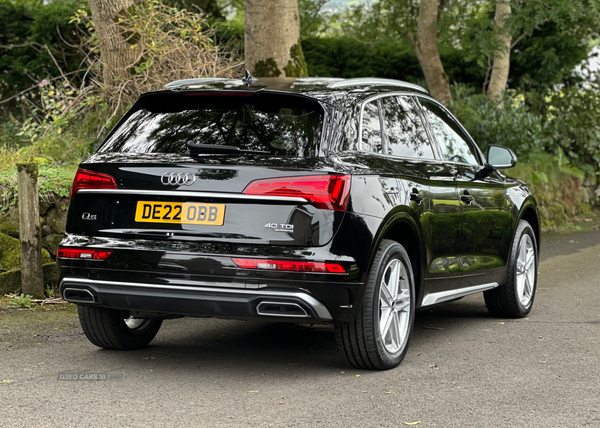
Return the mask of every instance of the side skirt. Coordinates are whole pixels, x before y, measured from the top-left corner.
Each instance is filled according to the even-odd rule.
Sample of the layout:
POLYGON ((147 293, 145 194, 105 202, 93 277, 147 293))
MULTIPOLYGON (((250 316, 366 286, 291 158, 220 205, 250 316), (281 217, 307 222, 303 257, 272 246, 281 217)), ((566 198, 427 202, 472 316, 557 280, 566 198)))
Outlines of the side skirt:
POLYGON ((500 285, 496 282, 474 286, 452 290, 445 291, 428 294, 424 297, 422 303, 421 307, 425 307, 466 296, 472 294, 474 294, 492 289, 497 287, 500 285))

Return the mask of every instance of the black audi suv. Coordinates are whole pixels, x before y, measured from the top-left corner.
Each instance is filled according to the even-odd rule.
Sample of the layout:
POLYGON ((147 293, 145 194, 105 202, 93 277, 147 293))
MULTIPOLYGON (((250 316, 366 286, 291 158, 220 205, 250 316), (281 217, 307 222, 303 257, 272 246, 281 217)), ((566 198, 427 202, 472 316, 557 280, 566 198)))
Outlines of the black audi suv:
POLYGON ((490 145, 486 158, 459 122, 421 87, 406 82, 383 79, 191 79, 169 83, 164 90, 143 94, 91 157, 81 164, 73 183, 65 236, 57 253, 61 265, 60 290, 64 299, 77 304, 81 324, 88 339, 100 348, 125 350, 144 347, 155 337, 164 319, 187 316, 334 324, 337 343, 353 367, 385 370, 397 366, 405 356, 417 309, 482 292, 491 315, 523 318, 532 308, 536 287, 540 229, 536 203, 526 183, 505 176, 500 169, 513 167, 517 159, 509 149, 490 145))

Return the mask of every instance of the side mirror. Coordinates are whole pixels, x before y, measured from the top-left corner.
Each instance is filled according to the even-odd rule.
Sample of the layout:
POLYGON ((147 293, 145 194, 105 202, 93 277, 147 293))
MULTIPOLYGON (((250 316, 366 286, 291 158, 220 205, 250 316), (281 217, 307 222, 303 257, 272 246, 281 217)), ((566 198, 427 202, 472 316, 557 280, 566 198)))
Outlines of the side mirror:
POLYGON ((495 145, 491 145, 488 147, 487 158, 487 163, 491 166, 497 169, 504 169, 511 168, 515 166, 517 162, 517 158, 515 154, 509 149, 501 146, 495 145))

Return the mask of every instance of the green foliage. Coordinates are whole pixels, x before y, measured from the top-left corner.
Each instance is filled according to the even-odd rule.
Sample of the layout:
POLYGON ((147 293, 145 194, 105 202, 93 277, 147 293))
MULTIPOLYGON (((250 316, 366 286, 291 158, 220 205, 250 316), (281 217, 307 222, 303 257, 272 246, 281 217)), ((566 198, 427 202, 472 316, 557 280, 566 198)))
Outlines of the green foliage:
POLYGON ((24 122, 19 133, 14 135, 15 143, 0 145, 0 172, 14 168, 17 162, 28 162, 34 160, 54 163, 58 165, 76 165, 91 154, 93 150, 101 141, 115 123, 116 118, 108 120, 112 113, 106 105, 96 102, 88 107, 85 111, 81 110, 75 114, 69 116, 68 120, 58 120, 54 123, 51 118, 40 123, 32 117, 24 122))
POLYGON ((15 121, 8 120, 0 123, 0 151, 2 147, 7 148, 17 149, 21 147, 26 144, 26 140, 20 135, 21 129, 21 124, 15 121))
MULTIPOLYGON (((22 0, 0 0, 0 77, 0 98, 5 100, 18 93, 34 86, 36 82, 55 76, 59 76, 61 71, 73 78, 77 75, 84 56, 79 47, 86 32, 69 22, 71 16, 77 8, 88 8, 86 0, 69 0, 46 2, 34 2, 22 0)), ((35 100, 28 98, 15 98, 9 102, 1 104, 0 117, 10 115, 20 118, 26 118, 35 100)))
POLYGON ((346 78, 370 76, 393 78, 400 78, 415 81, 423 78, 416 58, 409 44, 404 41, 400 41, 396 43, 380 44, 371 44, 363 43, 349 36, 341 37, 310 37, 303 40, 302 45, 310 76, 331 77, 342 77, 346 78))
POLYGON ((254 69, 255 67, 254 73, 255 77, 279 77, 282 73, 278 66, 277 62, 272 58, 268 58, 265 60, 261 60, 256 63, 254 69))
POLYGON ((287 65, 284 68, 287 77, 307 77, 307 65, 303 53, 302 47, 299 42, 291 47, 290 52, 291 59, 289 60, 287 65))
POLYGON ((583 200, 582 175, 578 173, 574 174, 559 166, 564 166, 565 159, 561 160, 555 155, 541 152, 530 154, 526 160, 517 163, 516 167, 504 171, 507 175, 521 179, 527 182, 537 200, 542 228, 566 227, 575 215, 589 215, 591 206, 583 200))
POLYGON ((167 6, 158 0, 142 1, 119 13, 115 28, 116 33, 127 40, 131 49, 135 49, 137 60, 124 66, 131 73, 116 76, 105 82, 101 59, 98 55, 99 43, 92 19, 86 11, 79 9, 71 21, 85 26, 91 34, 86 47, 90 53, 88 64, 93 77, 92 84, 87 87, 88 91, 100 98, 103 94, 105 100, 115 112, 122 112, 124 106, 133 104, 142 93, 154 90, 171 81, 197 77, 235 77, 235 70, 241 63, 235 63, 231 55, 215 44, 214 31, 209 22, 199 14, 167 6))
POLYGON ((192 13, 203 13, 206 17, 220 19, 224 17, 223 5, 217 0, 162 0, 163 4, 179 9, 185 9, 192 13))
MULTIPOLYGON (((27 43, 31 34, 31 27, 33 20, 32 11, 22 3, 17 4, 11 0, 0 0, 0 41, 0 45, 7 46, 18 46, 11 49, 5 48, 0 48, 0 75, 2 75, 0 82, 0 98, 5 99, 25 88, 33 84, 26 74, 27 66, 35 57, 35 52, 26 46, 20 46, 27 43)), ((12 108, 17 105, 13 102, 12 108)))
POLYGON ((320 34, 327 30, 332 17, 324 13, 321 9, 328 3, 332 3, 327 0, 298 0, 298 5, 300 17, 300 30, 301 38, 309 36, 315 36, 320 34))
POLYGON ((544 183, 548 183, 548 178, 547 174, 541 171, 537 171, 533 170, 532 173, 532 177, 534 185, 535 184, 544 183))
POLYGON ((45 295, 49 298, 55 298, 57 295, 57 290, 48 285, 46 286, 45 295))
POLYGON ((582 87, 573 86, 550 92, 547 114, 549 133, 556 144, 564 153, 566 157, 578 165, 587 164, 593 166, 596 170, 600 169, 600 109, 600 95, 597 88, 586 86, 582 87))
POLYGON ((0 232, 0 271, 11 270, 20 267, 20 243, 19 239, 5 234, 0 232))
MULTIPOLYGON (((331 77, 342 77, 346 78, 370 76, 403 80, 419 84, 424 78, 416 56, 410 44, 406 39, 377 43, 364 43, 350 36, 339 37, 309 37, 302 40, 302 47, 310 76, 331 77)), ((465 60, 463 52, 453 46, 440 46, 440 54, 447 74, 451 82, 469 82, 469 85, 480 87, 484 78, 484 71, 473 61, 469 62, 465 60)))
MULTIPOLYGON (((76 165, 65 165, 45 163, 38 164, 38 186, 40 198, 40 202, 51 204, 68 197, 69 195, 76 169, 76 165)), ((0 207, 0 215, 4 214, 12 207, 17 205, 18 201, 17 172, 15 167, 0 172, 0 197, 2 203, 0 207)), ((38 160, 43 162, 43 159, 38 160)))
POLYGON ((32 300, 33 296, 29 295, 24 295, 22 292, 19 296, 11 298, 9 302, 9 305, 14 306, 21 308, 31 308, 32 306, 32 300))
POLYGON ((485 153, 489 144, 501 145, 510 148, 521 158, 525 158, 532 153, 552 149, 552 142, 547 136, 542 116, 531 111, 529 107, 524 103, 524 98, 514 93, 507 93, 503 102, 503 108, 498 108, 498 104, 491 100, 487 96, 475 94, 464 86, 454 87, 454 103, 451 109, 485 153))
POLYGON ((511 53, 510 78, 512 88, 528 91, 535 91, 542 95, 552 86, 572 77, 573 69, 587 57, 590 49, 588 41, 563 29, 555 23, 549 22, 534 31, 531 37, 525 38, 514 47, 511 53))
MULTIPOLYGON (((513 91, 507 91, 502 102, 503 107, 499 109, 497 103, 482 95, 473 94, 472 90, 458 85, 454 89, 454 102, 452 109, 457 117, 484 151, 490 143, 511 148, 523 160, 536 153, 545 152, 554 155, 556 168, 567 174, 583 180, 584 174, 582 168, 592 171, 599 171, 600 165, 600 96, 594 87, 566 87, 560 90, 550 92, 542 105, 531 106, 526 103, 526 97, 513 91), (538 113, 539 109, 545 113, 538 113)), ((547 182, 544 175, 535 175, 531 178, 538 182, 547 182)))

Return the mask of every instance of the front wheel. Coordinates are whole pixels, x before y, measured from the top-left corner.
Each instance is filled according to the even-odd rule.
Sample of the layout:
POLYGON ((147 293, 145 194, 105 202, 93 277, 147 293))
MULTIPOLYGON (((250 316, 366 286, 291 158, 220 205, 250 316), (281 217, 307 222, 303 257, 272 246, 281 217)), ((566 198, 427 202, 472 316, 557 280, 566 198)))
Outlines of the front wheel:
POLYGON ((536 238, 533 230, 528 222, 520 219, 515 235, 511 251, 505 283, 494 289, 484 292, 484 297, 487 308, 492 315, 505 318, 523 318, 531 311, 536 291, 538 263, 538 251, 536 238))
POLYGON ((413 328, 415 311, 415 288, 414 277, 410 259, 403 246, 392 240, 383 240, 379 248, 370 271, 362 305, 353 321, 336 325, 336 338, 338 345, 352 365, 357 368, 368 369, 390 369, 398 366, 406 354, 411 333, 413 328))
POLYGON ((144 348, 153 340, 161 326, 163 320, 157 319, 135 318, 119 310, 86 306, 78 306, 78 314, 83 331, 90 342, 97 346, 105 349, 118 350, 132 350, 144 348))

